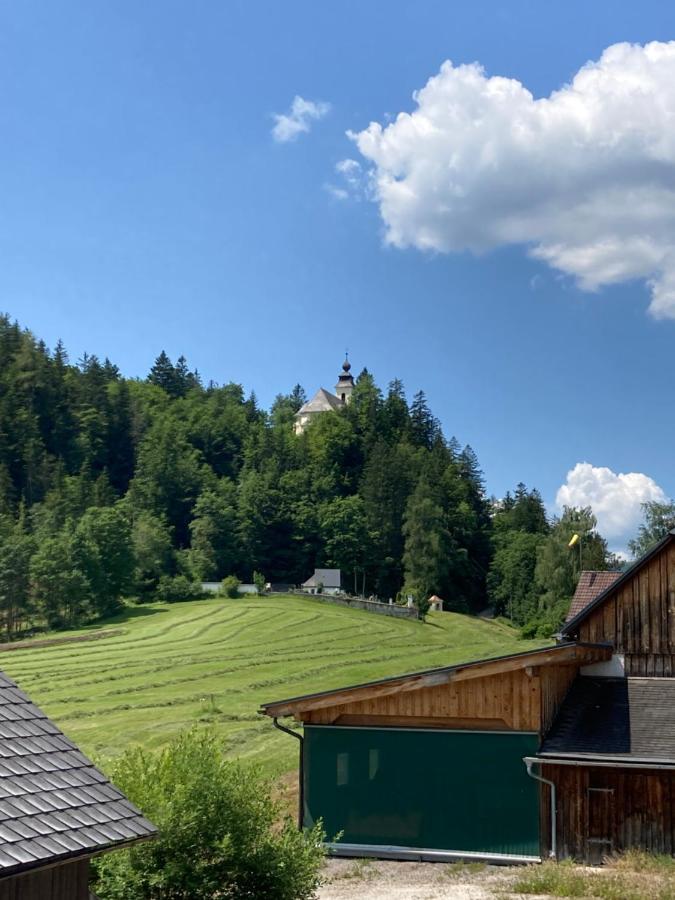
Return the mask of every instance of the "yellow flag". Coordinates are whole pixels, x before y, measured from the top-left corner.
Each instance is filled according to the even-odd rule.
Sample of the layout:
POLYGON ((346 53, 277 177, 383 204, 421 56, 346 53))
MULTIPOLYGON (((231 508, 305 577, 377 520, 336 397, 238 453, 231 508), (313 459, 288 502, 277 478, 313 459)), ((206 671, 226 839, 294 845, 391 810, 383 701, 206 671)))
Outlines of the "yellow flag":
POLYGON ((574 533, 568 544, 568 547, 571 548, 573 547, 579 542, 580 538, 578 533, 574 533))

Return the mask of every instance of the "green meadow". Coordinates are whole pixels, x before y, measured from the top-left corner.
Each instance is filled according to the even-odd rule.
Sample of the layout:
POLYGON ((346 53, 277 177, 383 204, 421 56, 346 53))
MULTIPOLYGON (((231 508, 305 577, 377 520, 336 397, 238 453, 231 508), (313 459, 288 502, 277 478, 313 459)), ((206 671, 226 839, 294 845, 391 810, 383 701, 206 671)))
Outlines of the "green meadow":
POLYGON ((449 613, 432 613, 426 623, 397 619, 301 597, 275 595, 234 600, 216 599, 175 604, 153 604, 128 608, 123 614, 83 630, 53 635, 57 638, 112 631, 96 640, 14 650, 0 654, 0 665, 85 752, 102 762, 136 745, 158 749, 181 730, 196 725, 210 726, 221 736, 226 753, 258 761, 273 775, 293 769, 297 758, 297 743, 274 729, 271 720, 257 713, 261 703, 391 675, 529 649, 542 643, 520 640, 516 631, 503 623, 449 613))

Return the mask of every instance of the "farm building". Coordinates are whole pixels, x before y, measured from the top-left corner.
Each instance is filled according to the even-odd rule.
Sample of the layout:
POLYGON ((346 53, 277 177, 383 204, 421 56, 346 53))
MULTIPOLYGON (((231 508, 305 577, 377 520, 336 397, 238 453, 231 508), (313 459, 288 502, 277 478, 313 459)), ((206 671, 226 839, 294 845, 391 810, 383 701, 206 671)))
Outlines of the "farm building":
POLYGON ((328 835, 343 834, 333 849, 340 854, 439 859, 457 857, 509 862, 571 857, 595 864, 609 853, 633 847, 664 853, 675 852, 675 660, 675 531, 619 577, 594 579, 576 613, 567 621, 555 647, 391 678, 264 705, 261 711, 275 719, 289 715, 304 726, 301 741, 301 818, 306 826, 322 817, 328 835))
POLYGON ((157 831, 124 796, 30 700, 9 678, 0 672, 0 900, 89 900, 89 861, 92 856, 153 837, 157 831))
POLYGON ((331 594, 337 594, 341 593, 341 571, 338 569, 315 569, 314 574, 302 584, 302 590, 312 594, 320 593, 331 594))

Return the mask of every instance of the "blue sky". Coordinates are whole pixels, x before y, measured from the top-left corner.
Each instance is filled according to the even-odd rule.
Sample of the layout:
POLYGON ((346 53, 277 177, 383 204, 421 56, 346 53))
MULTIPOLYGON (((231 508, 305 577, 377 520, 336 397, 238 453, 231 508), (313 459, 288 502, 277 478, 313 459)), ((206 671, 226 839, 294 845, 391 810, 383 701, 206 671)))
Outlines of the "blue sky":
MULTIPOLYGON (((581 67, 617 42, 667 41, 675 37, 675 9, 661 2, 544 4, 536 2, 287 2, 23 2, 0 4, 0 306, 52 345, 61 337, 75 360, 85 351, 111 357, 127 375, 144 376, 160 350, 184 355, 207 379, 240 381, 266 405, 298 381, 309 391, 333 385, 346 346, 356 370, 367 365, 382 386, 398 376, 411 394, 422 387, 447 432, 475 446, 491 491, 499 495, 520 480, 539 488, 552 509, 564 483, 568 500, 591 499, 617 547, 635 525, 636 505, 644 496, 675 495, 672 349, 675 333, 666 262, 655 287, 640 260, 615 277, 581 270, 584 247, 574 247, 574 259, 559 250, 560 221, 580 218, 577 208, 551 201, 545 231, 505 237, 500 219, 500 238, 483 233, 504 185, 517 183, 507 150, 493 165, 493 183, 463 163, 466 179, 472 178, 464 218, 447 214, 431 251, 422 247, 427 209, 389 213, 373 185, 353 189, 335 168, 345 158, 386 179, 388 161, 345 135, 417 109, 413 97, 449 58, 457 66, 478 61, 486 75, 517 79, 538 99, 570 82, 581 67), (274 115, 288 114, 294 97, 331 105, 291 141, 273 139, 274 115), (566 480, 568 471, 585 462, 594 466, 566 480), (464 246, 452 228, 477 237, 464 246), (395 217, 405 237, 391 242, 395 217), (647 312, 651 301, 662 309, 657 317, 647 312), (486 190, 476 199, 476 177, 486 190), (628 472, 654 480, 625 479, 628 472), (544 246, 537 259, 527 250, 544 246)), ((536 163, 517 163, 536 194, 565 169, 567 196, 581 177, 568 166, 563 139, 540 144, 536 163)), ((395 164, 394 180, 418 177, 425 150, 413 145, 395 164)), ((509 213, 532 200, 523 184, 505 200, 509 213)), ((614 187, 645 163, 639 158, 613 172, 614 187)), ((455 102, 471 111, 474 100, 453 82, 455 102)), ((431 182, 420 192, 422 206, 439 186, 431 182)), ((462 127, 452 126, 447 140, 464 142, 462 127)), ((594 173, 592 127, 585 152, 594 173)), ((658 164, 672 177, 670 149, 658 164)), ((631 243, 617 253, 618 260, 633 260, 631 243)), ((613 63, 614 71, 633 66, 633 57, 613 63)), ((496 124, 495 151, 507 126, 496 124)))

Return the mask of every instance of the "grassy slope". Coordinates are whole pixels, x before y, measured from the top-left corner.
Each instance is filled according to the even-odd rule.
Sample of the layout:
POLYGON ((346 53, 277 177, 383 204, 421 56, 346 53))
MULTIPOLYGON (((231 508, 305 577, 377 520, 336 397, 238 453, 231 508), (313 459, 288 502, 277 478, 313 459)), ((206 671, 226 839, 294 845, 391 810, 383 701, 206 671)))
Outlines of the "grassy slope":
POLYGON ((426 624, 382 616, 298 597, 277 596, 236 600, 210 600, 171 605, 155 604, 133 609, 96 627, 123 629, 123 633, 86 643, 20 650, 0 654, 0 666, 88 753, 104 760, 134 744, 159 747, 177 732, 196 723, 209 723, 223 735, 228 753, 256 758, 275 774, 295 767, 297 743, 273 729, 271 721, 256 714, 260 703, 385 676, 533 648, 537 643, 519 640, 515 631, 506 625, 447 613, 432 614, 426 624))

